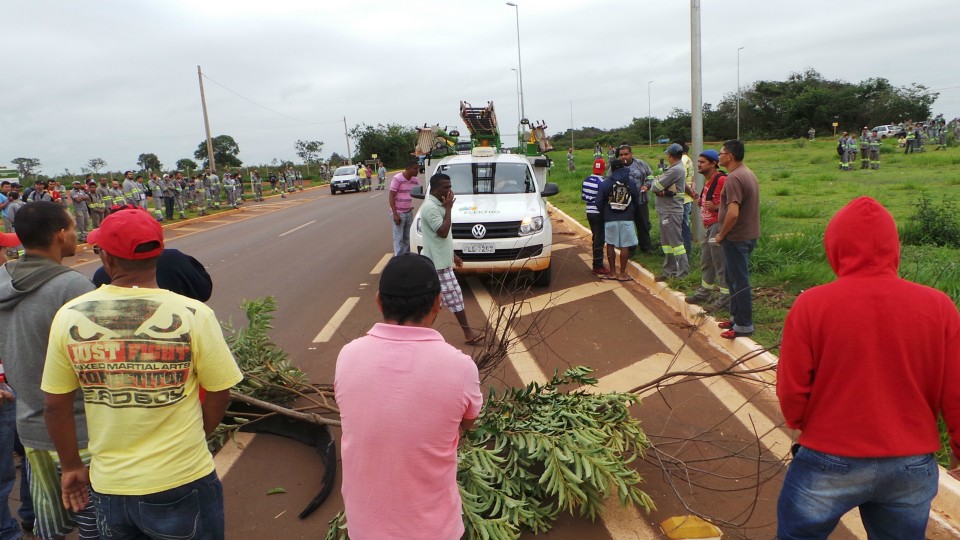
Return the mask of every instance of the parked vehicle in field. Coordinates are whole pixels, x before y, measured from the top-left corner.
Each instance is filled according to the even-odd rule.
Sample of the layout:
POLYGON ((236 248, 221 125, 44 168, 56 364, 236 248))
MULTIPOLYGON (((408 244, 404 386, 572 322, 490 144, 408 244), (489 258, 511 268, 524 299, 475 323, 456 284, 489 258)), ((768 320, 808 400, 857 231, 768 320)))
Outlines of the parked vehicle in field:
POLYGON ((330 182, 331 195, 350 190, 360 192, 363 186, 359 175, 358 175, 356 166, 350 165, 337 167, 330 182))
POLYGON ((897 136, 904 129, 897 125, 882 125, 880 126, 874 127, 872 131, 876 131, 881 139, 888 138, 892 138, 897 136))
MULTIPOLYGON (((454 269, 459 273, 533 272, 534 286, 548 286, 552 278, 551 254, 552 246, 552 229, 544 198, 559 193, 558 185, 546 181, 550 160, 540 152, 553 150, 544 133, 545 125, 536 126, 535 142, 530 143, 517 153, 500 153, 501 145, 492 102, 482 108, 475 108, 461 101, 461 116, 471 134, 471 148, 455 144, 450 150, 439 155, 427 148, 443 149, 449 146, 434 142, 433 128, 422 128, 417 150, 427 153, 421 178, 422 187, 414 188, 413 197, 422 198, 429 192, 429 177, 438 172, 449 175, 456 198, 451 215, 454 252, 463 260, 464 266, 454 269)), ((422 247, 422 222, 418 211, 411 232, 411 251, 418 252, 422 247)))

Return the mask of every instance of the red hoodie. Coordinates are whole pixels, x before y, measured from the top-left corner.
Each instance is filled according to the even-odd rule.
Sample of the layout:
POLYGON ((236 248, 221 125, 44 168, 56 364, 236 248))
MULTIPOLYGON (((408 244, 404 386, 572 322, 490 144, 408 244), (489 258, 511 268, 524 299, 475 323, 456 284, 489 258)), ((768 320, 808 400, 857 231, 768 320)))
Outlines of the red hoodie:
POLYGON ((949 427, 953 451, 960 455, 960 314, 951 299, 942 292, 898 278, 899 244, 896 224, 887 210, 871 197, 858 197, 834 215, 825 232, 824 243, 828 259, 839 279, 803 292, 792 306, 785 323, 777 374, 777 393, 787 426, 801 431, 799 442, 805 447, 832 454, 851 457, 889 457, 932 453, 940 448, 936 416, 941 412, 949 427))

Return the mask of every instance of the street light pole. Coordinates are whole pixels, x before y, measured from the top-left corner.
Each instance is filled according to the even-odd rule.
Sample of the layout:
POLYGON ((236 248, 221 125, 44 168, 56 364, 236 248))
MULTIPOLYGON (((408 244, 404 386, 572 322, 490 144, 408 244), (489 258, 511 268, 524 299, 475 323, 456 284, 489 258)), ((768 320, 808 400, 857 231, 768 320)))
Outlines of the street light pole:
POLYGON ((513 2, 506 2, 507 5, 515 8, 516 23, 518 50, 518 67, 519 89, 520 99, 521 121, 525 116, 525 112, 522 81, 522 68, 521 53, 520 40, 519 17, 519 12, 518 5, 513 2))
POLYGON ((737 49, 737 82, 736 105, 736 118, 737 122, 736 137, 739 141, 740 137, 740 99, 741 95, 740 82, 740 51, 746 47, 742 46, 737 49))
POLYGON ((651 84, 655 81, 648 81, 648 146, 652 147, 652 127, 651 120, 652 116, 651 107, 651 84))
POLYGON ((517 68, 509 68, 517 74, 517 95, 518 117, 518 122, 517 127, 518 131, 517 136, 517 147, 520 148, 522 143, 521 141, 522 135, 522 124, 521 122, 523 117, 522 114, 521 102, 520 85, 519 72, 517 68))

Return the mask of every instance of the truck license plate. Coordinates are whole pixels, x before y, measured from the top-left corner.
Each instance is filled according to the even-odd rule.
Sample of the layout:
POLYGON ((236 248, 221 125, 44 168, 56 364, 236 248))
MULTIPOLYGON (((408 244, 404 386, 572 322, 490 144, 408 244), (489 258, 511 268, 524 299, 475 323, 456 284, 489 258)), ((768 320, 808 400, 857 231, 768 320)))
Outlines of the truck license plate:
POLYGON ((463 253, 480 254, 492 254, 496 252, 495 248, 493 244, 480 243, 478 244, 465 244, 463 247, 463 253))

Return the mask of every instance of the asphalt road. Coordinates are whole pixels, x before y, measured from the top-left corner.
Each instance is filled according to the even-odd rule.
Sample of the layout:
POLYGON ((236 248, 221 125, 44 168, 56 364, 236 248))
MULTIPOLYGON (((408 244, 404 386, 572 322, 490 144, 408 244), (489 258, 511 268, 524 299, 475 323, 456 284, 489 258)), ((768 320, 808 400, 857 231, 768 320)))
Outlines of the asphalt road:
MULTIPOLYGON (((340 347, 380 320, 374 300, 380 270, 391 252, 391 233, 385 191, 330 196, 327 189, 317 189, 257 204, 247 202, 242 211, 167 230, 167 245, 198 257, 214 279, 214 292, 209 304, 223 320, 244 323, 239 301, 273 294, 279 304, 272 337, 315 382, 332 382, 335 360, 340 347)), ((647 392, 635 411, 656 446, 638 466, 659 509, 648 516, 610 506, 604 520, 593 523, 566 515, 546 537, 558 539, 626 539, 661 537, 655 523, 693 509, 715 517, 727 537, 774 538, 775 506, 789 436, 777 428, 776 404, 758 383, 732 378, 716 378, 700 381, 684 378, 677 383, 647 392)), ((628 391, 668 371, 720 369, 730 360, 637 284, 600 281, 591 275, 586 241, 555 216, 554 284, 547 290, 533 290, 518 297, 528 303, 520 330, 530 334, 489 385, 516 384, 545 379, 556 368, 582 364, 594 367, 602 389, 628 391)), ((228 538, 319 538, 326 532, 326 523, 342 506, 338 489, 316 513, 303 521, 295 517, 317 491, 322 468, 314 450, 274 436, 243 437, 243 446, 230 445, 216 460, 224 480, 228 538), (265 495, 273 487, 284 487, 286 494, 265 495)), ((488 312, 519 298, 491 279, 463 279, 470 323, 481 327, 488 312)), ((435 327, 453 344, 462 344, 462 335, 450 312, 442 312, 435 327)), ((83 273, 91 276, 97 263, 94 254, 83 251, 72 262, 83 273)), ((843 530, 834 538, 855 538, 843 530)))

